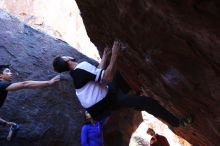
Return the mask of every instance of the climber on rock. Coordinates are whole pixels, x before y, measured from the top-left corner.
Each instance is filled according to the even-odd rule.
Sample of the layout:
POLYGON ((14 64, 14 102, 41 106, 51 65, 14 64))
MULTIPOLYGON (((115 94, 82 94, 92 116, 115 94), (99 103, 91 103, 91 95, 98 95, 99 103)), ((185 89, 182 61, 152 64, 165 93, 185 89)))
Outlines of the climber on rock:
POLYGON ((78 98, 81 104, 91 115, 94 120, 99 120, 109 115, 111 112, 120 108, 134 108, 141 111, 146 111, 151 114, 163 120, 173 127, 178 127, 183 123, 187 124, 191 122, 188 118, 181 120, 176 117, 162 106, 156 100, 151 97, 134 95, 127 95, 123 94, 119 95, 115 89, 118 88, 112 88, 112 84, 118 84, 113 80, 117 69, 117 62, 120 55, 121 49, 121 43, 118 41, 114 41, 112 49, 106 48, 105 49, 103 54, 102 59, 98 67, 95 66, 85 61, 80 63, 76 62, 75 58, 67 56, 58 56, 53 60, 53 64, 54 70, 60 73, 63 72, 68 71, 73 79, 73 82, 75 86, 75 91, 78 98), (107 59, 111 56, 109 64, 107 66, 107 59))
MULTIPOLYGON (((50 80, 46 81, 29 81, 17 82, 13 83, 11 82, 13 74, 9 68, 9 65, 0 65, 0 106, 1 108, 7 96, 8 92, 9 91, 13 91, 23 89, 34 88, 38 88, 47 87, 59 81, 60 81, 60 75, 55 76, 55 77, 50 80)), ((0 125, 11 127, 9 129, 8 137, 7 135, 7 140, 10 141, 14 133, 19 129, 19 125, 13 122, 9 122, 1 118, 0 119, 0 125)))

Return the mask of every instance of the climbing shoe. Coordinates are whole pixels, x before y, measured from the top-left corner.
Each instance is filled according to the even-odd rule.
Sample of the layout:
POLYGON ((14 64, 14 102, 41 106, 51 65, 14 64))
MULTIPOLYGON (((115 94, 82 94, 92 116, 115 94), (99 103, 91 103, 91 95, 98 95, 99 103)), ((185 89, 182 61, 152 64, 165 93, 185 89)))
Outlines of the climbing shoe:
POLYGON ((181 127, 185 127, 193 123, 193 116, 191 115, 188 116, 180 120, 180 125, 181 127))
POLYGON ((7 138, 8 141, 11 141, 12 138, 16 132, 19 128, 20 126, 19 125, 15 123, 16 124, 11 125, 9 129, 9 132, 7 138))

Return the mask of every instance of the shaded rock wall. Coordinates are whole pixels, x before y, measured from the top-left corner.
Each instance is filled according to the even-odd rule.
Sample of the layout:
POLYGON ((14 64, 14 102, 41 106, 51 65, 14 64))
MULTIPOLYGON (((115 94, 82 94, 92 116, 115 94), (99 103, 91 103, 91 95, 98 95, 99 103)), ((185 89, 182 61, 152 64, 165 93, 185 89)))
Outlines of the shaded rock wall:
POLYGON ((101 54, 106 43, 109 44, 116 38, 121 40, 127 46, 119 62, 119 69, 123 76, 129 83, 133 89, 146 95, 151 95, 158 100, 169 110, 176 115, 180 117, 190 113, 195 114, 195 120, 192 126, 185 128, 181 128, 173 129, 176 133, 187 140, 194 145, 205 146, 218 146, 220 134, 220 108, 218 107, 220 102, 220 35, 220 8, 220 2, 217 0, 157 0, 142 0, 138 1, 132 0, 121 0, 117 1, 111 0, 98 0, 94 1, 86 0, 77 0, 78 5, 88 34, 93 43, 99 48, 101 54))
POLYGON ((104 140, 105 146, 128 146, 131 138, 131 134, 137 129, 139 125, 143 120, 143 119, 139 111, 136 111, 132 109, 122 109, 118 111, 113 113, 110 118, 109 120, 104 127, 104 132, 103 130, 104 136, 104 140))
MULTIPOLYGON (((7 135, 7 129, 1 127, 0 132, 0 145, 3 146, 72 146, 80 146, 80 133, 83 120, 83 115, 81 112, 81 107, 74 96, 73 85, 69 82, 63 81, 63 82, 48 88, 32 90, 26 90, 10 92, 4 105, 0 110, 0 114, 2 118, 19 123, 21 127, 14 139, 10 142, 7 142, 5 138, 7 135)), ((0 64, 11 64, 11 68, 14 74, 14 78, 13 81, 32 80, 47 80, 56 75, 52 68, 52 61, 55 56, 60 55, 72 55, 79 59, 87 60, 95 63, 76 51, 66 43, 60 40, 55 39, 45 34, 35 30, 25 24, 20 22, 15 18, 0 10, 0 64)))

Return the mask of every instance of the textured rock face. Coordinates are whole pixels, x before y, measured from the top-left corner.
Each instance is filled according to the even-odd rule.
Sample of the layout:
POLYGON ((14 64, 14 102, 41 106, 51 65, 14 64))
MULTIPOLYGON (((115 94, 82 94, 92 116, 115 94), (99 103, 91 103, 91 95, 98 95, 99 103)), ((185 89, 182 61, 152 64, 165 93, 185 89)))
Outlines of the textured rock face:
MULTIPOLYGON (((71 82, 64 81, 52 87, 41 89, 10 92, 4 105, 0 110, 0 114, 2 118, 20 123, 21 127, 16 136, 11 142, 7 142, 5 138, 7 134, 7 129, 1 127, 0 132, 0 146, 74 146, 80 146, 80 133, 83 120, 83 116, 80 112, 82 109, 75 97, 71 82)), ((0 64, 11 64, 11 68, 15 76, 14 81, 30 80, 47 80, 56 75, 52 68, 52 61, 55 56, 60 55, 70 55, 77 56, 78 59, 88 59, 64 42, 60 40, 57 40, 49 36, 35 30, 12 17, 0 10, 0 64)))
POLYGON ((104 142, 106 146, 128 146, 130 141, 131 135, 138 127, 139 125, 143 120, 139 111, 135 111, 132 109, 122 109, 117 112, 112 114, 109 120, 106 124, 104 128, 104 142))
POLYGON ((116 38, 121 40, 127 46, 120 60, 119 67, 120 71, 132 87, 134 89, 147 95, 153 96, 158 100, 169 110, 176 115, 180 117, 190 113, 195 114, 195 120, 191 127, 173 129, 176 133, 187 140, 194 145, 207 146, 218 146, 220 134, 220 110, 219 106, 220 100, 220 79, 219 75, 220 71, 220 28, 220 2, 217 0, 182 0, 178 1, 174 0, 164 0, 160 1, 154 0, 143 0, 139 1, 131 0, 122 0, 118 1, 106 0, 98 0, 94 1, 86 0, 77 0, 78 5, 89 36, 93 43, 98 47, 101 53, 105 44, 109 44, 116 38))

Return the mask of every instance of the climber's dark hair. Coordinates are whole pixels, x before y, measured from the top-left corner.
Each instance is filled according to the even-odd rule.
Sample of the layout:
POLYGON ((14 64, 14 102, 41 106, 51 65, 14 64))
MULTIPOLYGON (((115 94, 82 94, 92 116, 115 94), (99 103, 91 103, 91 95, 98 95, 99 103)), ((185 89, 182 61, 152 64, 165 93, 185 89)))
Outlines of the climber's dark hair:
POLYGON ((9 68, 9 65, 0 65, 0 74, 3 74, 3 71, 7 68, 9 68))
POLYGON ((60 56, 59 56, 55 57, 55 59, 53 61, 53 67, 55 71, 60 73, 63 72, 70 70, 69 69, 68 63, 60 56))

